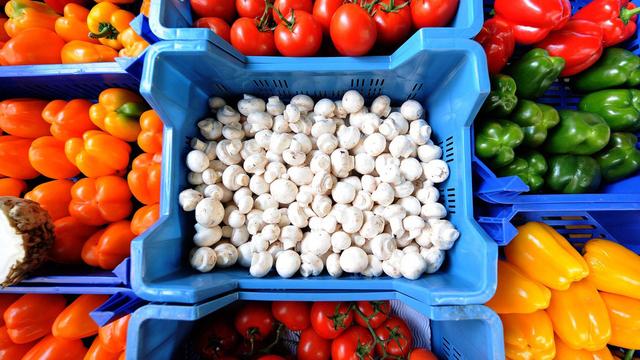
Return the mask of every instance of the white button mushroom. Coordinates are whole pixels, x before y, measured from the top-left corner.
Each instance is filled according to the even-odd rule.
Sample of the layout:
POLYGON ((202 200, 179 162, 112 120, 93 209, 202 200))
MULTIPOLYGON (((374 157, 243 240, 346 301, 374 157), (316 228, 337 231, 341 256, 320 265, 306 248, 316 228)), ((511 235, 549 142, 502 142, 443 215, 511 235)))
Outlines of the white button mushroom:
POLYGON ((318 256, 314 254, 310 253, 302 253, 301 258, 302 263, 300 267, 300 273, 303 277, 316 276, 320 274, 323 270, 324 266, 322 259, 318 256))
POLYGON ((362 271, 362 275, 369 277, 377 277, 381 275, 383 271, 382 265, 382 261, 380 259, 373 255, 368 255, 368 264, 366 268, 362 271))
POLYGON ((240 120, 240 113, 236 112, 231 106, 225 105, 216 112, 216 118, 220 123, 224 125, 232 123, 237 122, 240 120))
POLYGON ((215 253, 216 253, 217 259, 216 265, 221 268, 224 268, 232 266, 237 262, 238 256, 238 252, 235 246, 229 243, 222 243, 217 245, 214 249, 215 253))
POLYGON ((446 217, 447 213, 446 208, 441 204, 437 202, 428 202, 423 205, 421 210, 421 214, 424 218, 431 219, 440 219, 446 217))
POLYGON ((343 96, 341 103, 342 106, 346 112, 351 114, 355 113, 359 111, 363 108, 364 104, 364 99, 358 91, 354 90, 348 90, 343 96))
POLYGON ((243 244, 247 243, 249 240, 250 235, 248 231, 246 226, 243 226, 239 228, 233 228, 232 231, 230 238, 230 243, 237 247, 238 247, 243 244))
POLYGON ((374 177, 370 175, 363 175, 361 178, 362 189, 367 192, 369 193, 373 193, 376 189, 378 185, 379 181, 374 177))
POLYGON ((279 275, 284 278, 289 278, 296 274, 300 268, 301 264, 301 260, 300 255, 296 252, 292 250, 286 250, 280 253, 276 261, 276 270, 279 275))
POLYGON ((240 152, 242 148, 242 142, 239 140, 229 140, 225 139, 217 143, 216 148, 216 155, 218 159, 227 165, 232 165, 240 163, 242 159, 240 152))
POLYGON ((313 111, 314 107, 314 103, 311 97, 307 95, 302 94, 298 94, 291 98, 291 99, 290 103, 295 105, 299 108, 301 112, 309 112, 313 111))
POLYGON ((244 138, 245 134, 243 127, 240 123, 230 123, 232 124, 225 125, 222 129, 222 134, 225 139, 232 140, 240 140, 244 138))
POLYGON ((396 249, 387 260, 384 260, 382 264, 382 268, 385 274, 393 278, 399 278, 403 275, 400 270, 402 261, 404 254, 400 249, 396 249))
POLYGON ((416 197, 412 196, 408 196, 400 199, 398 199, 397 204, 403 207, 408 215, 420 215, 421 211, 421 207, 422 205, 418 199, 416 197))
POLYGON ((238 165, 231 165, 225 169, 222 175, 222 182, 227 189, 234 191, 244 186, 249 186, 249 176, 245 172, 243 168, 238 165))
POLYGON ((208 247, 213 245, 217 243, 222 237, 222 230, 220 226, 206 227, 196 223, 195 227, 196 229, 196 233, 193 238, 193 241, 196 246, 203 247, 203 246, 208 247))
POLYGON ((403 226, 405 230, 409 233, 409 238, 414 239, 418 237, 425 227, 426 225, 425 221, 420 216, 414 215, 409 215, 403 219, 403 226))
POLYGON ((298 193, 296 197, 296 201, 300 203, 300 204, 309 205, 312 201, 315 195, 311 186, 309 185, 301 185, 298 190, 298 193))
POLYGON ((364 216, 363 211, 355 207, 351 206, 347 206, 342 214, 342 218, 340 222, 344 231, 348 233, 353 234, 359 231, 363 224, 364 220, 364 216))
POLYGON ((309 216, 305 213, 304 209, 305 208, 295 201, 288 205, 288 214, 291 224, 299 228, 305 228, 308 224, 308 220, 309 216))
POLYGON ((277 207, 269 207, 271 208, 264 209, 262 215, 262 219, 265 224, 278 224, 280 220, 281 213, 277 207))
POLYGON ((235 191, 233 195, 233 200, 238 209, 239 213, 246 214, 254 207, 254 202, 252 197, 250 188, 244 187, 235 191))
POLYGON ((188 212, 195 210, 197 205, 203 198, 203 194, 195 190, 191 189, 184 189, 179 195, 179 203, 183 210, 188 212))
POLYGON ((266 111, 273 116, 275 116, 283 114, 285 107, 284 103, 282 102, 278 96, 272 96, 268 98, 266 105, 266 111))
POLYGON ((326 268, 328 273, 333 277, 340 277, 342 274, 342 269, 340 266, 340 255, 336 253, 332 253, 327 257, 326 262, 326 268))
POLYGON ((195 215, 197 223, 198 223, 205 227, 212 227, 217 225, 221 223, 223 219, 224 215, 224 208, 220 201, 210 198, 203 198, 197 205, 195 209, 195 215))
POLYGON ((296 166, 290 167, 287 171, 288 176, 289 174, 289 179, 293 182, 298 186, 311 184, 314 174, 309 167, 303 166, 296 166))
POLYGON ((368 265, 368 257, 365 251, 358 247, 353 246, 344 250, 340 255, 340 266, 344 272, 351 273, 360 273, 366 269, 368 265))
POLYGON ((328 118, 332 117, 335 109, 335 105, 333 101, 325 98, 320 100, 315 104, 313 111, 317 114, 323 117, 328 118))
POLYGON ((207 140, 217 140, 221 138, 222 134, 222 129, 224 125, 216 120, 210 118, 201 120, 197 125, 200 131, 200 134, 207 140))
POLYGON ((325 171, 320 171, 315 174, 311 184, 313 191, 317 194, 325 194, 329 192, 333 187, 335 183, 334 177, 331 176, 331 174, 325 171))
POLYGON ((254 138, 258 145, 265 150, 269 150, 270 145, 271 141, 271 137, 273 136, 273 132, 270 130, 261 130, 255 134, 254 138))
POLYGON ((334 187, 331 191, 332 197, 336 203, 347 204, 351 203, 354 199, 356 195, 356 188, 351 184, 343 181, 339 181, 334 187))
POLYGON ((204 152, 200 150, 192 150, 187 154, 186 161, 187 168, 193 172, 197 173, 201 173, 209 167, 210 160, 204 152))
POLYGON ((427 163, 433 160, 442 158, 442 149, 438 146, 432 143, 428 143, 418 147, 417 152, 418 157, 422 162, 427 163))
POLYGON ((395 196, 395 192, 392 186, 385 182, 381 182, 378 186, 374 192, 373 192, 371 197, 373 201, 381 205, 386 206, 391 205, 393 201, 395 196))
POLYGON ((359 191, 356 195, 355 199, 353 201, 353 206, 363 211, 365 211, 372 210, 374 203, 369 193, 365 191, 359 191))
POLYGON ((354 148, 360 142, 361 136, 359 129, 352 126, 343 126, 338 127, 337 134, 338 141, 340 147, 349 150, 354 148))
POLYGON ((291 249, 295 249, 297 243, 301 241, 303 237, 303 233, 299 228, 294 225, 289 225, 282 228, 280 234, 280 240, 283 244, 283 248, 286 250, 291 249))
POLYGON ((251 95, 244 94, 243 99, 239 100, 237 106, 239 111, 242 115, 247 116, 254 112, 262 112, 266 110, 266 106, 264 100, 258 98, 251 95))
POLYGON ((414 156, 417 148, 415 143, 406 135, 399 135, 392 140, 389 145, 389 151, 392 156, 396 158, 406 158, 414 156))
POLYGON ((319 150, 326 154, 332 154, 339 144, 338 140, 336 136, 332 134, 325 133, 319 136, 316 141, 316 144, 319 150))
POLYGON ((369 155, 374 157, 380 155, 385 151, 387 143, 383 135, 379 133, 372 133, 365 138, 363 142, 364 151, 369 155))
POLYGON ((382 233, 374 237, 369 243, 372 254, 376 256, 379 260, 388 260, 393 255, 397 248, 397 244, 395 240, 391 234, 386 233, 382 233))
POLYGON ((301 249, 303 253, 311 253, 320 256, 328 252, 331 247, 331 240, 330 236, 327 232, 319 230, 321 231, 312 231, 305 233, 302 240, 301 249))
POLYGON ((314 174, 316 174, 322 171, 330 172, 331 166, 331 160, 329 156, 320 151, 314 151, 312 155, 309 167, 314 174))
POLYGON ((444 251, 435 247, 429 248, 423 248, 420 250, 420 254, 424 259, 426 263, 426 267, 425 271, 430 274, 436 272, 440 268, 444 261, 445 256, 444 251))
POLYGON ((296 151, 302 152, 306 154, 312 151, 313 147, 313 143, 311 138, 307 135, 303 133, 298 133, 293 136, 293 139, 290 146, 291 150, 296 151))
POLYGON ((210 97, 208 100, 208 104, 211 110, 215 112, 216 111, 226 105, 226 101, 223 99, 219 97, 210 97))
POLYGON ((251 266, 252 259, 253 255, 253 248, 251 242, 247 242, 243 244, 242 244, 237 248, 238 252, 238 258, 237 262, 242 266, 247 268, 251 266))
POLYGON ((401 182, 403 178, 400 172, 400 159, 394 157, 389 154, 382 154, 376 158, 376 162, 375 169, 378 174, 381 181, 386 183, 395 184, 401 182))
POLYGON ((421 177, 423 173, 422 171, 422 167, 420 163, 417 159, 413 158, 406 158, 400 161, 400 172, 404 177, 407 181, 413 181, 417 180, 421 177))
POLYGON ((209 272, 216 266, 217 256, 215 251, 209 247, 201 247, 196 249, 192 253, 190 259, 190 263, 193 268, 201 272, 209 272))
POLYGON ((360 174, 366 175, 372 173, 375 168, 375 159, 370 155, 366 153, 360 153, 355 156, 355 170, 360 174))
POLYGON ((380 125, 381 121, 380 117, 374 113, 367 113, 362 115, 360 127, 360 131, 366 135, 376 134, 380 125))
POLYGON ((418 253, 412 252, 404 254, 402 258, 400 269, 403 276, 408 279, 415 280, 419 278, 425 272, 427 268, 427 264, 424 258, 418 253))
POLYGON ((258 196, 254 201, 254 205, 255 209, 261 210, 263 211, 270 208, 278 208, 278 201, 274 198, 272 194, 268 193, 266 193, 258 196))
POLYGON ((373 114, 374 113, 380 117, 386 117, 390 114, 391 110, 391 105, 390 107, 391 100, 388 96, 382 95, 377 97, 373 101, 370 110, 373 114))
POLYGON ((371 239, 375 237, 379 234, 383 232, 385 223, 384 217, 376 215, 370 211, 364 211, 364 222, 362 227, 359 232, 365 239, 371 239))
POLYGON ((263 277, 268 274, 271 269, 273 265, 273 257, 269 252, 265 251, 261 251, 253 254, 251 261, 251 265, 249 271, 252 276, 257 277, 263 277))
POLYGON ((389 206, 384 209, 384 217, 390 225, 391 229, 391 234, 399 238, 404 232, 404 228, 402 222, 406 215, 406 213, 403 207, 396 204, 394 204, 389 206))
POLYGON ((439 193, 438 189, 431 185, 423 185, 420 189, 416 191, 416 197, 420 202, 424 204, 436 202, 439 200, 439 193))
POLYGON ((306 160, 306 155, 304 152, 298 151, 294 151, 290 149, 286 149, 282 154, 282 157, 283 161, 289 165, 294 166, 298 166, 304 164, 306 160))
POLYGON ((331 241, 332 251, 335 253, 339 253, 351 246, 351 236, 343 231, 338 231, 331 234, 331 241))
POLYGON ((289 204, 295 201, 298 191, 298 189, 295 183, 289 180, 283 179, 277 179, 271 183, 270 187, 270 191, 273 196, 273 198, 281 204, 289 204))
POLYGON ((283 115, 277 115, 273 120, 273 129, 272 129, 274 133, 287 133, 291 131, 289 124, 289 122, 285 119, 283 115))
POLYGON ((263 175, 256 175, 258 174, 251 176, 249 183, 249 188, 254 194, 259 195, 266 193, 269 191, 269 183, 265 181, 263 175))
POLYGON ((269 113, 265 112, 251 112, 247 117, 246 123, 249 127, 249 132, 248 130, 249 135, 256 134, 258 131, 270 129, 273 127, 273 118, 269 113))
POLYGON ((311 131, 311 136, 315 138, 319 138, 321 136, 325 134, 333 135, 336 131, 336 125, 335 121, 331 120, 326 120, 321 120, 316 121, 312 126, 311 131))
POLYGON ((434 183, 440 183, 445 181, 449 176, 449 168, 446 162, 440 159, 436 159, 430 161, 423 166, 425 177, 430 181, 434 183))
POLYGON ((247 230, 251 235, 255 235, 259 233, 265 225, 266 225, 262 219, 262 210, 252 209, 246 216, 246 222, 247 230))
POLYGON ((422 106, 418 101, 414 100, 406 100, 402 105, 400 109, 402 116, 406 119, 410 121, 419 119, 424 116, 424 110, 422 106))
POLYGON ((431 219, 429 222, 432 232, 431 243, 437 248, 441 250, 448 250, 453 247, 454 243, 458 239, 460 234, 458 230, 454 227, 452 223, 447 220, 441 220, 431 219))

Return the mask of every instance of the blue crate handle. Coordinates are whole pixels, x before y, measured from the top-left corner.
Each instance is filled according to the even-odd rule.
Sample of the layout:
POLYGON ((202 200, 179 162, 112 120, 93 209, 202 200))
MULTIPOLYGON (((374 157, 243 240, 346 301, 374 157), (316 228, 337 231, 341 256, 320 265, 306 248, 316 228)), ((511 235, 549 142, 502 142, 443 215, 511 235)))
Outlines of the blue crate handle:
POLYGON ((152 31, 149 24, 149 19, 143 14, 139 14, 130 22, 130 26, 134 29, 134 31, 144 39, 151 44, 161 41, 152 31))
POLYGON ((117 319, 132 313, 146 303, 145 301, 139 298, 131 291, 122 291, 124 292, 119 292, 113 295, 103 304, 90 313, 91 318, 101 327, 117 319))

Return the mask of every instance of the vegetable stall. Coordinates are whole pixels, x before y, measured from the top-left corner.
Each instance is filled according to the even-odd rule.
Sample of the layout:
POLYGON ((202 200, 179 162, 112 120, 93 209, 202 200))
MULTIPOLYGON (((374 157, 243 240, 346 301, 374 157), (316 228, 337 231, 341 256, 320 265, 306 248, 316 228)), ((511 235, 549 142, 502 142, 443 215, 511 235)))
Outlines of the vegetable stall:
POLYGON ((640 243, 636 240, 640 210, 640 89, 640 56, 636 5, 626 0, 384 0, 380 1, 302 0, 42 0, 4 0, 0 23, 0 224, 0 360, 249 359, 632 359, 639 348, 640 243))

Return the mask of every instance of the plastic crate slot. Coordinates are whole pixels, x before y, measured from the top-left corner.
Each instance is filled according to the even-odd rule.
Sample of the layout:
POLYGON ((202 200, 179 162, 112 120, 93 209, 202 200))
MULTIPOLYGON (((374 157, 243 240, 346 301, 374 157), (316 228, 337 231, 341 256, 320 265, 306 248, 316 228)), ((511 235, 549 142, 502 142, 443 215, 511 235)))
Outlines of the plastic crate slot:
POLYGON ((449 342, 446 337, 442 337, 442 343, 444 352, 448 359, 450 356, 451 350, 451 346, 449 342))
POLYGON ((464 358, 463 357, 455 347, 452 348, 453 351, 453 355, 454 359, 455 359, 459 360, 464 358))
POLYGON ((424 83, 420 83, 422 82, 418 83, 415 83, 407 99, 414 99, 418 97, 419 97, 420 92, 422 89, 424 85, 424 83))

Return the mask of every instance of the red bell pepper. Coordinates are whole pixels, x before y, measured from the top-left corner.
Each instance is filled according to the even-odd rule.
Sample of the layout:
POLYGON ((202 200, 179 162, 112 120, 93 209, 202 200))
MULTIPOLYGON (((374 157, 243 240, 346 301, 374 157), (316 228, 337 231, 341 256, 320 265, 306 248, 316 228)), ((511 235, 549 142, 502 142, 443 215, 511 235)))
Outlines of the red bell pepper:
POLYGON ((512 55, 514 50, 515 44, 514 34, 512 29, 506 21, 498 18, 492 18, 485 21, 480 33, 476 36, 476 40, 482 45, 485 51, 487 58, 488 67, 491 74, 498 74, 506 64, 512 55))
POLYGON ((3 326, 0 329, 0 360, 10 360, 21 359, 35 344, 35 342, 28 343, 24 344, 16 344, 12 342, 7 332, 7 328, 3 326))
POLYGON ((1 327, 4 323, 3 315, 6 309, 17 300, 21 297, 17 294, 0 294, 0 325, 1 327))
POLYGON ((494 6, 497 17, 504 20, 512 27, 516 42, 520 44, 532 44, 542 40, 553 30, 561 29, 568 21, 571 13, 571 5, 568 0, 496 0, 494 6))
POLYGON ((573 19, 580 20, 589 20, 599 25, 603 31, 603 47, 610 47, 630 38, 636 32, 637 26, 636 22, 637 18, 636 14, 640 13, 640 8, 638 8, 627 0, 593 0, 574 14, 573 19))
POLYGON ((26 294, 21 297, 5 310, 4 315, 4 321, 6 325, 8 334, 12 341, 17 344, 23 344, 31 342, 40 338, 50 333, 53 324, 57 316, 64 310, 66 303, 64 296, 58 295, 26 294))
POLYGON ((86 337, 92 336, 98 333, 99 328, 89 314, 109 299, 107 295, 84 294, 80 296, 63 310, 57 317, 51 328, 52 334, 56 337, 71 340, 79 340, 86 337))
POLYGON ((585 20, 575 20, 571 19, 562 29, 551 32, 542 42, 535 45, 548 51, 551 56, 557 56, 562 57, 565 61, 565 66, 561 73, 561 76, 569 76, 577 74, 593 65, 600 57, 603 51, 603 32, 599 25, 593 22, 585 20))

